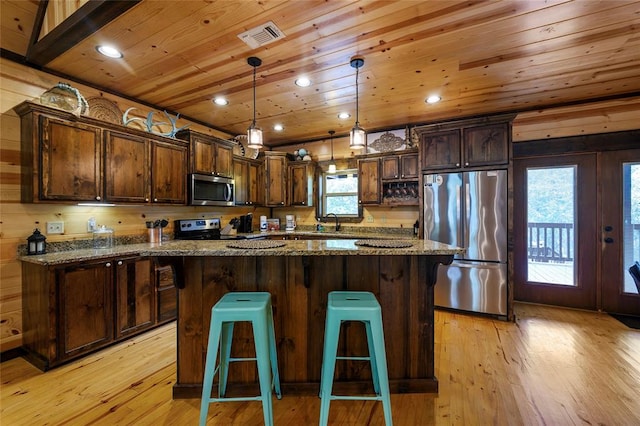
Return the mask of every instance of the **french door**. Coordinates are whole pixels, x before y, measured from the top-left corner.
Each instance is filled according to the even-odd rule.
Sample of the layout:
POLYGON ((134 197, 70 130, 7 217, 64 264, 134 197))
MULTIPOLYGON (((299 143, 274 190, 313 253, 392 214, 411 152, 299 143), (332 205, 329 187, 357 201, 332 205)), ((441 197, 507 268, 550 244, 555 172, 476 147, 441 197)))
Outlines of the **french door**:
POLYGON ((629 267, 640 260, 640 149, 606 152, 601 154, 601 178, 602 214, 600 247, 602 255, 601 281, 602 289, 602 308, 605 312, 640 315, 640 283, 635 283, 629 272, 629 267))
POLYGON ((597 154, 586 154, 528 158, 514 161, 514 296, 515 300, 593 310, 597 309, 598 245, 599 236, 597 230, 597 154))
POLYGON ((515 160, 514 166, 514 300, 633 315, 640 315, 640 290, 628 271, 630 266, 640 259, 640 148, 587 154, 543 156, 515 160))

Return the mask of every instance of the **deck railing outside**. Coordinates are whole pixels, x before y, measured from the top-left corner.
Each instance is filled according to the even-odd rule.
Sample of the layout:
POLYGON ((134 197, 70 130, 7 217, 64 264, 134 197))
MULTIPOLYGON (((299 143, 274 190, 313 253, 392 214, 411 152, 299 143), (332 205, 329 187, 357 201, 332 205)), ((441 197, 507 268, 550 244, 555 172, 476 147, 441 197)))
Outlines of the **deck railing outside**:
MULTIPOLYGON (((573 224, 567 223, 528 223, 528 257, 529 261, 547 262, 554 262, 558 263, 573 262, 574 258, 574 233, 573 224)), ((633 255, 633 259, 640 259, 640 224, 632 224, 632 238, 634 251, 633 255)))

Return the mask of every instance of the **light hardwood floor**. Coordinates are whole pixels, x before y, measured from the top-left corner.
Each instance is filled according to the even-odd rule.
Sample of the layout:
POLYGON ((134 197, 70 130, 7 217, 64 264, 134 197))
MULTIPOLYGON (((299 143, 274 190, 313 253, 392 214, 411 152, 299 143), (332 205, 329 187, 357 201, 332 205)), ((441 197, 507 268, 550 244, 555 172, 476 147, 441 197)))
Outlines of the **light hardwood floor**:
MULTIPOLYGON (((436 311, 436 372, 440 385, 439 394, 392 395, 393 420, 396 425, 640 425, 640 331, 632 330, 605 314, 523 304, 516 304, 516 323, 440 311, 436 311)), ((175 326, 171 324, 43 374, 20 358, 1 363, 0 425, 197 425, 199 399, 171 400, 171 388, 175 381, 175 326)), ((315 397, 297 397, 285 395, 281 401, 274 400, 274 421, 276 425, 317 425, 319 414, 319 399, 315 397)), ((383 425, 382 406, 377 402, 337 401, 331 404, 330 423, 336 425, 383 425)), ((259 402, 212 404, 209 414, 209 425, 262 425, 262 410, 259 402)))

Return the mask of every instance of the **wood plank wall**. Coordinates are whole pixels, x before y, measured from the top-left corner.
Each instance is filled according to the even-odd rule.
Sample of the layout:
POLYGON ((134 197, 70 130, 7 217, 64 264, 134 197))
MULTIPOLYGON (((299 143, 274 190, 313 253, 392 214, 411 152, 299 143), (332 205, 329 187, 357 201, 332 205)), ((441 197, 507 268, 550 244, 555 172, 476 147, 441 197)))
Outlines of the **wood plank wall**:
MULTIPOLYGON (((47 236, 47 242, 89 238, 86 228, 87 219, 94 216, 98 223, 113 227, 117 235, 144 235, 146 231, 144 224, 145 220, 221 216, 224 223, 235 216, 249 212, 247 208, 225 208, 138 206, 109 208, 46 204, 20 204, 20 134, 19 117, 12 109, 21 102, 37 98, 60 81, 58 77, 0 58, 0 275, 0 352, 20 347, 22 341, 21 298, 21 264, 16 258, 17 247, 25 242, 36 226, 42 229, 48 221, 61 220, 65 221, 65 234, 47 236)), ((640 121, 640 98, 549 110, 543 110, 519 115, 514 122, 514 141, 637 129, 640 121)), ((364 221, 359 227, 411 227, 418 217, 418 207, 368 207, 364 217, 372 216, 373 222, 364 221)), ((288 153, 302 147, 310 151, 314 160, 325 161, 330 158, 330 145, 328 140, 287 147, 288 153)), ((299 224, 313 225, 315 221, 315 208, 275 209, 273 215, 282 219, 287 214, 296 214, 299 224)), ((116 102, 121 111, 134 107, 144 117, 150 108, 109 94, 103 94, 107 99, 116 102)), ((334 139, 334 157, 338 159, 353 157, 346 138, 334 139)), ((64 80, 80 90, 86 98, 103 95, 95 89, 64 80)), ((191 122, 193 130, 224 138, 228 136, 191 122)), ((269 209, 258 209, 254 214, 269 214, 269 209)))

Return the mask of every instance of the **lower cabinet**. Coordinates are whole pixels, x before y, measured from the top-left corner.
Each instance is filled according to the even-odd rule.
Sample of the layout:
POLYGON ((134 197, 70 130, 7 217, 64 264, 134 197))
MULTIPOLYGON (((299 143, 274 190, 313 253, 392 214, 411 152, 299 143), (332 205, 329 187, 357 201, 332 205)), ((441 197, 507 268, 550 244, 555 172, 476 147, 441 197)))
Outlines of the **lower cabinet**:
MULTIPOLYGON (((156 265, 152 258, 129 256, 86 262, 47 266, 22 262, 23 286, 23 347, 29 360, 40 369, 45 370, 151 328, 176 317, 175 300, 169 303, 175 307, 166 309, 167 303, 159 303, 161 293, 156 286, 156 265), (163 314, 156 315, 158 306, 163 306, 163 314)), ((164 280, 166 294, 163 299, 169 294, 169 283, 164 280)), ((171 273, 171 288, 176 291, 171 273)))

